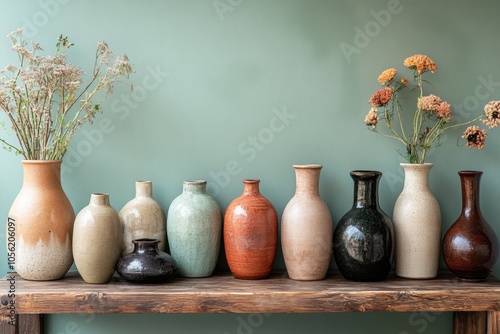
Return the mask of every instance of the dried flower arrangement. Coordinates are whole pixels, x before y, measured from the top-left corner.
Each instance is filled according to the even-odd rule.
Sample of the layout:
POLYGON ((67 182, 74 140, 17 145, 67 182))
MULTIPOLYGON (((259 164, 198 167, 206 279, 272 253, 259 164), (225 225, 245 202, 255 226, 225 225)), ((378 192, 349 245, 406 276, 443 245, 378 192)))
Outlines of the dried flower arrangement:
MULTIPOLYGON (((492 101, 485 106, 485 113, 467 122, 456 124, 450 124, 452 118, 451 105, 434 94, 424 95, 422 74, 430 71, 434 73, 437 69, 436 63, 426 55, 417 54, 404 59, 404 65, 408 68, 414 70, 414 77, 418 91, 417 108, 413 115, 412 127, 411 132, 403 126, 402 108, 400 102, 400 95, 404 91, 414 89, 409 86, 407 78, 396 79, 397 69, 391 68, 386 70, 378 77, 378 81, 385 88, 377 90, 369 100, 372 106, 364 121, 368 129, 399 141, 405 146, 404 157, 408 163, 424 163, 427 152, 435 145, 440 145, 439 141, 442 134, 449 129, 481 121, 490 128, 497 127, 500 122, 500 101, 492 101), (384 119, 389 132, 380 132, 378 125, 379 121, 384 119)), ((466 147, 482 149, 487 135, 486 131, 476 125, 467 127, 462 136, 466 141, 466 147)))
POLYGON ((107 96, 113 92, 114 84, 128 79, 132 70, 127 55, 116 58, 104 40, 99 43, 95 55, 93 71, 89 82, 83 86, 83 69, 67 63, 66 50, 73 45, 67 37, 59 36, 57 44, 57 53, 53 56, 39 56, 37 53, 43 50, 39 44, 32 42, 30 47, 24 37, 22 27, 10 33, 7 37, 12 43, 12 50, 17 53, 19 60, 18 67, 12 64, 0 71, 0 108, 6 112, 18 141, 18 145, 12 144, 4 138, 0 138, 5 148, 23 156, 26 160, 61 160, 66 152, 70 141, 79 128, 88 123, 92 123, 98 113, 102 112, 101 104, 107 96))

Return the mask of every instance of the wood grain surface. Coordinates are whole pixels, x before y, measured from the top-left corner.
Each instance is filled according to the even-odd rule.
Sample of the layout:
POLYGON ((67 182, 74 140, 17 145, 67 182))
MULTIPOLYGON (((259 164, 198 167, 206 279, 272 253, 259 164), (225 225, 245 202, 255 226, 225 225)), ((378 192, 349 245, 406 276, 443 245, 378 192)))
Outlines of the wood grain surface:
MULTIPOLYGON (((366 312, 459 311, 500 311, 500 282, 494 278, 478 283, 461 282, 448 273, 442 273, 434 280, 411 280, 399 278, 391 274, 387 280, 380 282, 359 283, 346 280, 338 273, 331 274, 323 281, 296 281, 289 279, 286 273, 274 273, 270 278, 262 280, 246 280, 236 279, 228 273, 219 273, 207 278, 180 278, 161 284, 142 285, 129 283, 115 275, 109 284, 86 284, 77 272, 69 272, 64 279, 53 281, 28 281, 16 277, 16 314, 105 313, 265 313, 366 312)), ((4 279, 0 284, 0 296, 5 300, 8 286, 2 289, 4 279)), ((6 308, 2 306, 2 315, 6 314, 6 308)), ((496 322, 489 325, 495 326, 496 322)))

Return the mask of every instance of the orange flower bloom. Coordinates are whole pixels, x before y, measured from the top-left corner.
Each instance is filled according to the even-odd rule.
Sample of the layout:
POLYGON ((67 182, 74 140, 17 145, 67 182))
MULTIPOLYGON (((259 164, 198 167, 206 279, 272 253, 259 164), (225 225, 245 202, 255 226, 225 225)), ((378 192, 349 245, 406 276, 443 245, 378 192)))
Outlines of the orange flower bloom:
POLYGON ((394 91, 391 88, 387 87, 383 89, 381 89, 376 91, 370 99, 369 101, 372 105, 374 107, 380 107, 386 105, 390 100, 394 91))
POLYGON ((391 68, 382 72, 378 78, 378 80, 381 85, 384 85, 389 82, 394 78, 397 73, 397 70, 393 68, 391 68))
POLYGON ((433 74, 437 69, 436 63, 432 60, 432 59, 425 55, 417 54, 410 57, 409 57, 404 60, 404 65, 409 68, 416 70, 418 74, 425 72, 430 70, 433 74))

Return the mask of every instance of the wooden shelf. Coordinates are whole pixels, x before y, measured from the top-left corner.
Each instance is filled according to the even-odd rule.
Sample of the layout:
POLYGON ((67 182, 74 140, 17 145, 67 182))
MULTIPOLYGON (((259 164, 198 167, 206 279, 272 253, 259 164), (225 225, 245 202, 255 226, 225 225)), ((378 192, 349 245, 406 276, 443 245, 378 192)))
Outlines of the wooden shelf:
MULTIPOLYGON (((55 281, 27 281, 15 276, 15 311, 19 322, 36 320, 39 316, 22 318, 26 314, 103 313, 313 313, 336 312, 403 312, 426 311, 455 311, 455 333, 483 333, 487 328, 489 333, 500 333, 500 282, 493 277, 483 282, 476 283, 459 281, 449 273, 442 273, 434 280, 408 280, 391 275, 386 281, 364 283, 345 280, 339 273, 333 273, 322 281, 296 281, 289 279, 286 273, 277 273, 264 280, 239 280, 226 273, 220 273, 207 278, 180 278, 161 284, 140 285, 127 282, 115 275, 109 284, 86 284, 76 272, 70 272, 64 279, 55 281), (471 331, 472 324, 484 328, 477 331, 471 331), (462 327, 468 330, 460 332, 462 327)), ((1 333, 8 333, 8 310, 2 305, 1 333)), ((7 301, 8 280, 3 277, 0 292, 3 302, 7 301)))

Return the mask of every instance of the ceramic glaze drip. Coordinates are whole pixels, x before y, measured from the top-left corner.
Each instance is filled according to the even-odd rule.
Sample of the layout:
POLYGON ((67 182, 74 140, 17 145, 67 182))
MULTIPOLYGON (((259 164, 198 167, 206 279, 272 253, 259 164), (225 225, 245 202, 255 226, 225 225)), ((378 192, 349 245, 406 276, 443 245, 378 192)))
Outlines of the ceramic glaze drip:
POLYGON ((322 165, 292 165, 295 170, 296 178, 296 193, 307 193, 319 196, 319 182, 322 165))
POLYGON ((136 197, 152 197, 152 182, 150 181, 137 181, 136 184, 136 197))

